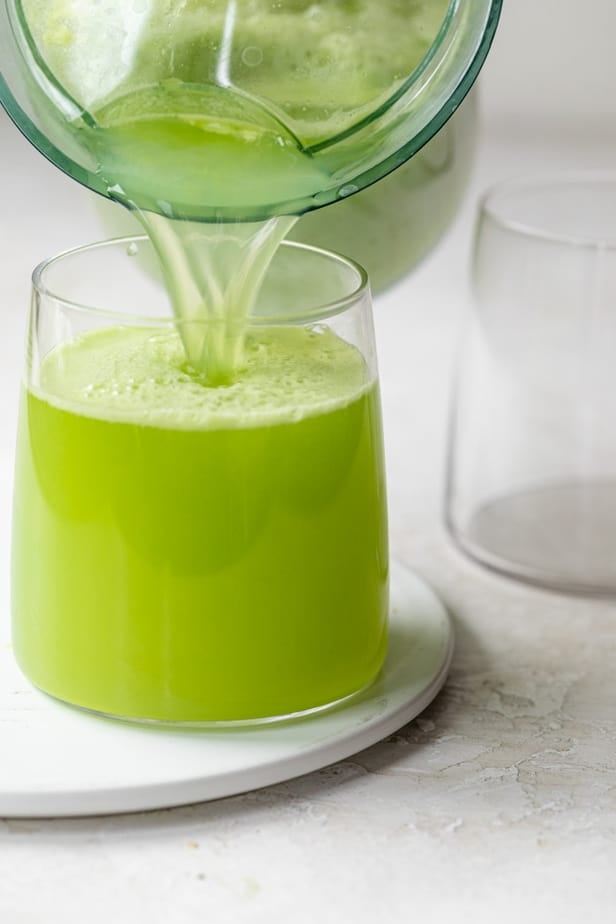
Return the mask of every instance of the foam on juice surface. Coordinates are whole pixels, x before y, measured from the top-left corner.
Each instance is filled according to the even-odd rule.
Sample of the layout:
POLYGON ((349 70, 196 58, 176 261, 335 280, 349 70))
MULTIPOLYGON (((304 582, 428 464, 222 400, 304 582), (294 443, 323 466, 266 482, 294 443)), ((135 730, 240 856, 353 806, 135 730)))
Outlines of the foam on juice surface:
POLYGON ((195 429, 246 428, 296 421, 343 407, 360 397, 374 382, 359 351, 326 328, 306 328, 282 326, 253 329, 247 334, 241 375, 229 386, 207 387, 187 362, 181 339, 176 330, 165 328, 120 327, 88 333, 53 350, 43 362, 38 387, 33 390, 50 403, 68 411, 106 420, 168 428, 195 429))

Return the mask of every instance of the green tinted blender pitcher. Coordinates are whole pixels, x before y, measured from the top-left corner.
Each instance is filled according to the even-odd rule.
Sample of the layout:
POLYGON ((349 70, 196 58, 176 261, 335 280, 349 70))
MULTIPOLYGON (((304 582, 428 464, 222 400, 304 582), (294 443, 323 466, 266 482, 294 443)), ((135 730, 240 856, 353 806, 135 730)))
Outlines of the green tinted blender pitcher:
POLYGON ((484 61, 496 27, 502 0, 303 0, 132 0, 0 0, 0 101, 27 138, 58 167, 96 192, 135 207, 173 217, 205 221, 258 221, 275 215, 300 214, 349 198, 380 179, 420 150, 458 109, 484 61))

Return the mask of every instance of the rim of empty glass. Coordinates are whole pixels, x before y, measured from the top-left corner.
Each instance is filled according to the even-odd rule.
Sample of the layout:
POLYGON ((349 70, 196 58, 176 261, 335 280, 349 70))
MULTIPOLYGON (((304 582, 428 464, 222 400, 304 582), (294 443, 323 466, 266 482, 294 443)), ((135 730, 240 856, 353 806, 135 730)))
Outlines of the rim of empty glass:
MULTIPOLYGON (((211 319, 200 321, 183 321, 172 315, 138 315, 128 312, 101 308, 68 298, 46 284, 45 278, 47 271, 64 260, 84 253, 115 247, 127 249, 132 245, 145 243, 152 246, 147 234, 126 236, 89 243, 63 251, 39 263, 32 272, 33 290, 54 301, 54 306, 61 305, 72 310, 102 318, 115 319, 123 323, 132 322, 145 326, 170 324, 176 327, 185 324, 195 325, 200 323, 210 325, 217 322, 211 319)), ((344 255, 315 246, 293 241, 283 241, 280 246, 314 254, 347 267, 356 274, 357 283, 349 293, 342 297, 315 306, 313 310, 307 310, 297 314, 281 313, 255 316, 249 315, 246 322, 248 326, 262 326, 268 324, 291 322, 299 324, 326 319, 343 313, 369 294, 369 280, 367 272, 361 265, 344 255)))
POLYGON ((495 184, 486 190, 480 199, 479 210, 481 217, 487 218, 502 230, 548 243, 587 249, 616 250, 616 218, 614 224, 614 233, 612 238, 599 235, 562 233, 542 227, 537 223, 507 217, 499 207, 499 200, 524 192, 556 191, 559 187, 565 191, 575 186, 595 187, 600 186, 612 187, 616 193, 616 171, 582 171, 557 174, 541 174, 515 178, 495 184))

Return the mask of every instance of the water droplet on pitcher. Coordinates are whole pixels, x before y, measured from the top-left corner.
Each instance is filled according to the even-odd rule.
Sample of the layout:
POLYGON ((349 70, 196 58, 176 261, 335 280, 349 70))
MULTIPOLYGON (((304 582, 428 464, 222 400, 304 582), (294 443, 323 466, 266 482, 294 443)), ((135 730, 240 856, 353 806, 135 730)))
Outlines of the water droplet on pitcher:
POLYGON ((137 255, 139 251, 139 245, 135 242, 131 242, 128 246, 126 251, 128 256, 132 257, 137 255))
POLYGON ((353 184, 349 184, 339 188, 338 193, 339 197, 344 198, 349 196, 353 194, 358 191, 358 187, 353 184))
POLYGON ((261 64, 263 59, 263 51, 257 46, 248 46, 242 51, 241 59, 244 64, 249 67, 255 67, 261 64))

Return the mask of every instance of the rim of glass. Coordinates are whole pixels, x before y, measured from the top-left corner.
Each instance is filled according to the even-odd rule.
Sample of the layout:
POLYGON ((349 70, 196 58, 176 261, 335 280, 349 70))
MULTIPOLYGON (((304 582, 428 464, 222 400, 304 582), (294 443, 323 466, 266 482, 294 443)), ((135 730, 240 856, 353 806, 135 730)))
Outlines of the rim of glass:
POLYGON ((511 179, 494 184, 485 191, 479 201, 479 214, 481 218, 487 218, 501 230, 547 243, 597 250, 616 250, 616 220, 613 237, 597 236, 586 234, 573 234, 546 229, 541 224, 507 217, 498 203, 500 199, 530 192, 542 193, 547 191, 556 192, 559 188, 565 192, 575 186, 596 187, 600 186, 611 187, 616 191, 616 171, 610 170, 568 172, 557 174, 539 174, 511 179))
MULTIPOLYGON (((55 306, 59 305, 88 315, 120 321, 124 324, 132 322, 142 326, 155 325, 170 325, 177 328, 186 325, 224 323, 218 319, 205 319, 201 321, 183 321, 171 313, 167 316, 136 315, 131 313, 87 305, 61 295, 45 282, 46 272, 64 260, 84 253, 114 247, 128 248, 133 244, 140 245, 144 243, 152 246, 147 234, 126 236, 89 243, 65 250, 39 263, 32 272, 32 284, 35 292, 54 301, 55 306)), ((318 305, 312 310, 307 310, 297 314, 248 315, 245 322, 248 327, 287 323, 299 324, 323 320, 342 314, 370 293, 368 273, 359 263, 339 253, 315 246, 293 241, 282 241, 279 246, 305 252, 309 252, 346 267, 355 273, 357 282, 353 289, 343 297, 318 305)))
MULTIPOLYGON (((503 0, 486 0, 487 9, 483 31, 449 95, 432 117, 407 143, 375 165, 353 178, 353 184, 358 192, 376 183, 409 159, 431 140, 455 113, 471 89, 491 48, 501 14, 503 0)), ((452 41, 452 28, 465 0, 449 0, 443 21, 426 54, 407 78, 377 109, 334 138, 306 149, 313 153, 324 147, 329 147, 368 126, 390 109, 421 79, 428 86, 432 75, 440 69, 439 51, 447 49, 447 43, 452 41)), ((108 199, 110 194, 97 175, 65 154, 41 132, 23 109, 3 77, 0 63, 0 101, 17 128, 53 165, 81 184, 108 199)), ((235 220, 239 217, 247 221, 263 219, 272 215, 303 214, 339 201, 340 182, 334 182, 329 189, 308 200, 297 200, 275 203, 265 209, 233 210, 217 209, 215 219, 210 214, 201 220, 235 220)), ((60 86, 42 61, 41 71, 52 86, 60 86)), ((27 36, 30 32, 19 2, 16 13, 27 36)), ((92 117, 81 107, 75 104, 87 123, 92 117)), ((40 59, 35 42, 30 42, 28 48, 40 59)), ((68 102, 74 103, 71 97, 61 88, 68 102)))

